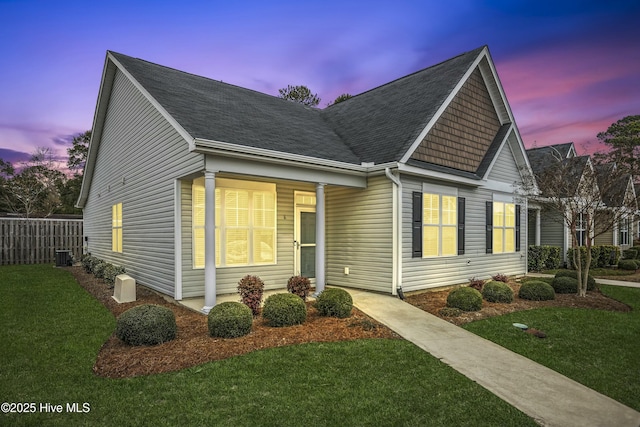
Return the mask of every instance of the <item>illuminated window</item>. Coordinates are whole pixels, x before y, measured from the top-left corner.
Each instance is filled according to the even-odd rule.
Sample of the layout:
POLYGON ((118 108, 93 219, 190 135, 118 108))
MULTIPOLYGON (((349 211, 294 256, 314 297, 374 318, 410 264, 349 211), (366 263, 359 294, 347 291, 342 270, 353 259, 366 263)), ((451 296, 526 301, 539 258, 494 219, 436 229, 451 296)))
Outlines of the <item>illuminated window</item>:
POLYGON ((516 252, 516 220, 515 216, 516 209, 515 204, 495 201, 493 204, 493 253, 516 252))
POLYGON ((457 255, 457 197, 430 193, 424 193, 422 197, 422 235, 423 239, 422 246, 422 256, 427 257, 448 256, 457 255))
MULTIPOLYGON (((215 202, 215 251, 217 267, 265 264, 274 264, 276 260, 276 197, 275 184, 223 179, 216 179, 215 202)), ((204 178, 199 178, 193 181, 192 189, 193 227, 193 268, 203 268, 205 263, 205 197, 204 178)))
POLYGON ((122 202, 112 206, 112 251, 114 252, 123 253, 122 244, 122 202))

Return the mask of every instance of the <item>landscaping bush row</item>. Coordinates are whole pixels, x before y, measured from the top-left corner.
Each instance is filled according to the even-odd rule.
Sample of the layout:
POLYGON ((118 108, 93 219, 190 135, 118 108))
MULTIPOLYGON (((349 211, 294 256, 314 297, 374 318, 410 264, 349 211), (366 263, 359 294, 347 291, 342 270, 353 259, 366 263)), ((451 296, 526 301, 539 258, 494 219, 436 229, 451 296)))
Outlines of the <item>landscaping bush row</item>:
MULTIPOLYGON (((237 287, 243 303, 231 302, 221 304, 213 308, 209 314, 209 332, 211 336, 227 338, 234 338, 248 334, 252 328, 247 315, 251 314, 251 319, 260 314, 260 308, 264 291, 264 282, 257 276, 247 275, 240 280, 237 287)), ((287 287, 289 293, 273 294, 266 299, 262 311, 262 316, 269 325, 275 327, 294 326, 305 322, 307 315, 307 311, 305 302, 310 290, 310 279, 300 276, 293 276, 288 280, 287 287)), ((322 316, 329 316, 343 318, 351 316, 353 304, 350 294, 343 289, 331 288, 323 291, 317 298, 314 306, 322 316)))
POLYGON ((537 246, 533 245, 528 247, 528 271, 538 271, 555 269, 559 268, 562 262, 561 251, 561 247, 549 246, 537 246))
POLYGON ((116 276, 123 274, 126 272, 125 268, 121 266, 117 266, 86 253, 81 259, 82 266, 85 272, 93 274, 97 278, 104 279, 110 286, 114 286, 116 276))
MULTIPOLYGON (((230 338, 240 337, 250 333, 254 317, 259 314, 264 290, 264 282, 257 276, 248 275, 239 280, 238 287, 242 302, 224 302, 213 307, 208 314, 208 334, 213 337, 230 338)), ((116 336, 129 345, 155 345, 174 339, 176 335, 175 316, 172 310, 165 307, 147 304, 127 310, 117 319, 116 336)), ((307 316, 306 300, 310 287, 310 279, 295 275, 289 281, 287 287, 290 293, 273 294, 265 300, 262 315, 268 325, 275 327, 291 326, 304 323, 307 316)), ((349 293, 343 289, 331 288, 325 290, 318 296, 315 305, 320 315, 345 318, 350 316, 354 304, 349 293)), ((111 267, 95 257, 87 256, 82 259, 83 266, 87 272, 104 274, 111 267)))
MULTIPOLYGON (((591 268, 600 268, 617 265, 621 255, 619 247, 610 245, 596 245, 591 247, 591 255, 592 257, 591 268)), ((575 269, 575 266, 573 262, 573 257, 574 249, 570 247, 567 252, 567 268, 575 269)), ((583 246, 579 247, 582 265, 585 266, 586 258, 586 247, 583 246)))
MULTIPOLYGON (((457 288, 451 291, 447 298, 446 310, 441 310, 441 314, 448 316, 456 316, 465 311, 477 311, 481 309, 483 299, 489 302, 502 303, 511 303, 514 297, 514 293, 511 287, 502 280, 507 276, 499 275, 492 276, 492 280, 485 282, 474 278, 470 279, 469 286, 457 288)), ((578 288, 577 271, 569 271, 563 270, 556 274, 551 285, 541 280, 528 281, 522 284, 518 293, 518 298, 535 301, 554 300, 556 294, 571 293, 577 293, 578 288)), ((587 291, 597 290, 596 280, 589 274, 587 284, 587 291)), ((626 260, 635 267, 636 260, 626 260)))

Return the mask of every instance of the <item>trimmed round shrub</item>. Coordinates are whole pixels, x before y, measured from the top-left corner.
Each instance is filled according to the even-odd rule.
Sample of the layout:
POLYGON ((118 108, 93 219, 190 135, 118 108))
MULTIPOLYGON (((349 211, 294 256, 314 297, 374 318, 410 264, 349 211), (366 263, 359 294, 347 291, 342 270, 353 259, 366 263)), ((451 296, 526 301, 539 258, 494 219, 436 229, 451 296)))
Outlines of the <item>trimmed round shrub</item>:
POLYGON ((618 268, 624 270, 634 270, 638 269, 638 265, 636 261, 632 259, 623 259, 625 260, 620 260, 618 263, 618 268))
POLYGON ((238 282, 237 290, 240 294, 243 305, 244 304, 250 308, 254 316, 257 316, 259 312, 264 290, 264 283, 258 276, 246 275, 238 282))
MULTIPOLYGON (((554 276, 557 277, 570 277, 577 280, 577 271, 573 270, 562 270, 564 271, 560 271, 554 276)), ((597 287, 595 278, 589 274, 587 284, 587 290, 590 291, 596 290, 597 287)))
POLYGON ((94 261, 96 258, 88 254, 85 254, 81 259, 82 266, 83 268, 86 273, 92 273, 92 268, 94 261))
POLYGON ((104 278, 104 273, 107 268, 109 264, 105 262, 101 261, 93 266, 93 273, 96 278, 104 278))
POLYGON ((265 301, 262 312, 262 316, 267 322, 269 326, 278 327, 290 326, 304 323, 307 314, 305 302, 296 295, 289 293, 282 293, 269 296, 265 301))
POLYGON ((300 297, 305 301, 308 296, 311 285, 309 278, 302 276, 294 276, 289 279, 287 285, 287 290, 291 293, 300 297))
POLYGON ((555 299, 555 292, 552 286, 547 283, 543 281, 529 281, 522 284, 518 294, 519 298, 529 300, 536 301, 540 301, 551 300, 555 299))
POLYGON ((214 337, 229 338, 235 338, 250 334, 253 320, 253 314, 250 308, 239 302, 224 302, 213 307, 208 314, 208 328, 210 336, 214 337))
POLYGON ((451 291, 447 298, 447 307, 453 307, 465 311, 477 311, 481 309, 482 305, 482 294, 475 289, 468 287, 461 287, 451 291))
POLYGON ((173 340, 176 336, 177 332, 177 327, 174 313, 171 309, 158 305, 146 304, 131 308, 120 315, 117 320, 116 331, 116 336, 128 345, 136 346, 145 345, 154 345, 173 340))
POLYGON ((114 286, 116 277, 121 274, 123 274, 126 272, 124 267, 120 266, 116 266, 112 264, 107 264, 103 272, 103 276, 105 280, 109 285, 114 286))
POLYGON ((513 300, 513 291, 509 285, 504 282, 500 281, 490 281, 484 285, 481 293, 484 299, 490 302, 505 303, 511 303, 513 300))
POLYGON ((320 315, 333 317, 344 318, 350 317, 353 306, 353 301, 351 295, 343 289, 335 288, 330 288, 324 290, 318 297, 316 301, 315 306, 320 315))
POLYGON ((578 287, 578 283, 577 279, 571 277, 563 276, 554 278, 551 285, 556 293, 560 294, 577 293, 578 287))

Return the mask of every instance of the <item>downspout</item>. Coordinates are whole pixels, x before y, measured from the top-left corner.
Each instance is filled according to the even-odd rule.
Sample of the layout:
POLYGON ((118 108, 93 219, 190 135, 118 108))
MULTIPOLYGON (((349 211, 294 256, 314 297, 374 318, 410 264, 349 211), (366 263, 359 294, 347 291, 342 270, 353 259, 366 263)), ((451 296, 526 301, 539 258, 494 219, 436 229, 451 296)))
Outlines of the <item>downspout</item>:
POLYGON ((398 176, 391 173, 390 168, 385 168, 385 174, 389 180, 393 183, 392 226, 392 244, 393 248, 392 252, 394 276, 392 282, 392 295, 398 295, 399 298, 404 299, 404 295, 402 289, 402 183, 398 176))

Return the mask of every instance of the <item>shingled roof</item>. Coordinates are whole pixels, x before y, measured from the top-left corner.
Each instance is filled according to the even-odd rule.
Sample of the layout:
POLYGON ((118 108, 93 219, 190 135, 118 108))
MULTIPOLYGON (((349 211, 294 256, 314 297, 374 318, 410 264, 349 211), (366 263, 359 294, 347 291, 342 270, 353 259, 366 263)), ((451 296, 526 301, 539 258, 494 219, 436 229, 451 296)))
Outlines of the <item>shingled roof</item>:
POLYGON ((324 109, 315 109, 255 91, 173 69, 113 52, 109 52, 126 70, 193 138, 221 142, 354 164, 363 162, 384 163, 400 160, 448 97, 484 48, 484 46, 363 93, 324 109))

